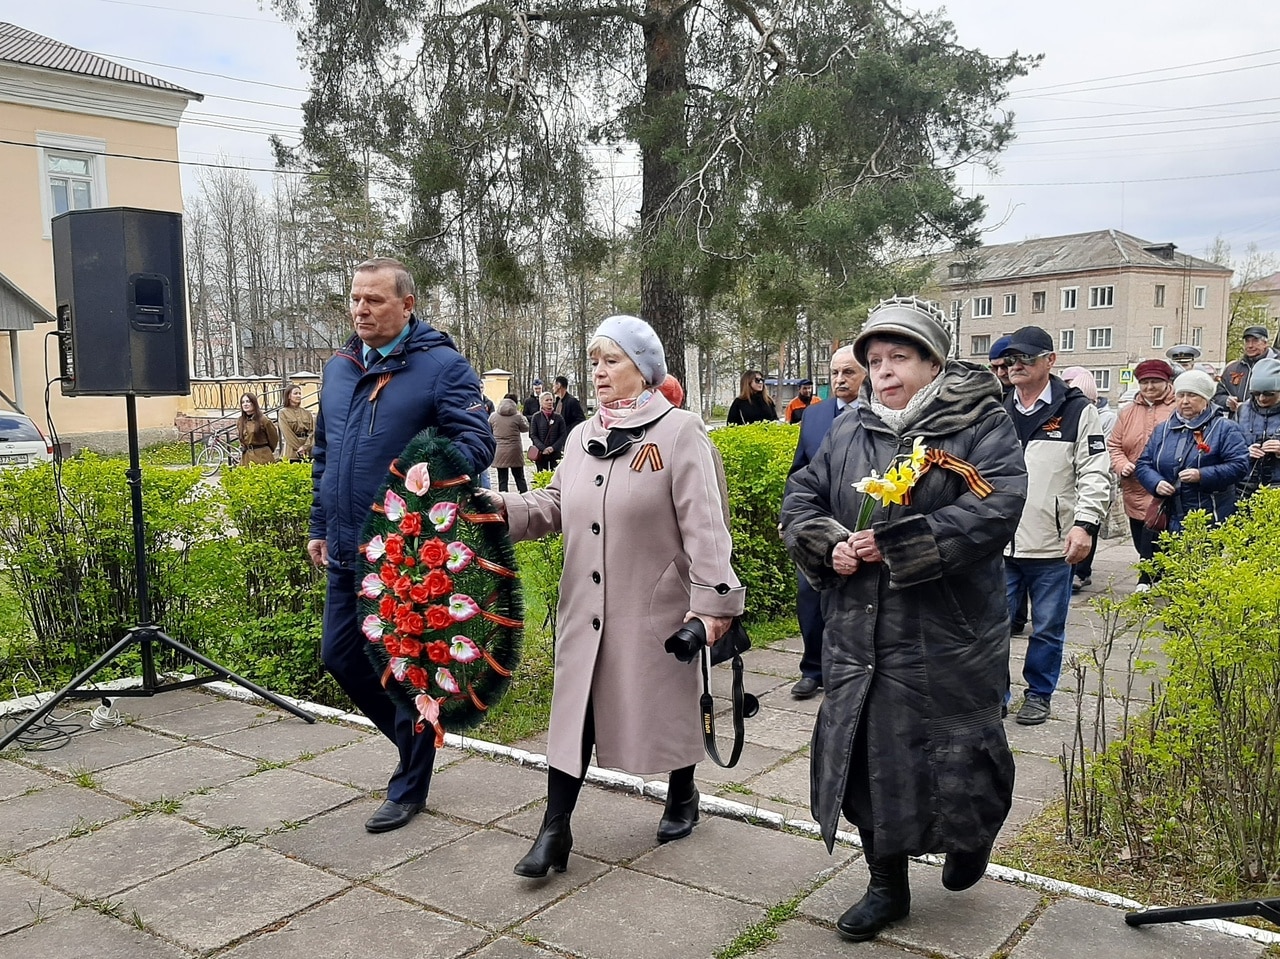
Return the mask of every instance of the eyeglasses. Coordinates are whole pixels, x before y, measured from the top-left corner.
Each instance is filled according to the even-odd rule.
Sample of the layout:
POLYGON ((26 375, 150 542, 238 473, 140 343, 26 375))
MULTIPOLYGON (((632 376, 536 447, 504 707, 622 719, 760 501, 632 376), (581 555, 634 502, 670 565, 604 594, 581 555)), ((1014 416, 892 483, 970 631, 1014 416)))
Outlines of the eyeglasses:
POLYGON ((989 368, 993 371, 1000 370, 1004 370, 1008 368, 1010 364, 1005 362, 998 361, 989 363, 989 368))
POLYGON ((752 381, 756 384, 763 384, 764 380, 761 378, 757 378, 752 381))
POLYGON ((1263 397, 1268 398, 1274 398, 1280 395, 1280 391, 1276 391, 1250 391, 1250 397, 1257 398, 1263 397))
POLYGON ((1040 359, 1049 355, 1049 351, 1036 354, 1031 354, 1015 353, 1005 354, 1005 357, 1010 367, 1018 365, 1029 366, 1033 365, 1040 359))

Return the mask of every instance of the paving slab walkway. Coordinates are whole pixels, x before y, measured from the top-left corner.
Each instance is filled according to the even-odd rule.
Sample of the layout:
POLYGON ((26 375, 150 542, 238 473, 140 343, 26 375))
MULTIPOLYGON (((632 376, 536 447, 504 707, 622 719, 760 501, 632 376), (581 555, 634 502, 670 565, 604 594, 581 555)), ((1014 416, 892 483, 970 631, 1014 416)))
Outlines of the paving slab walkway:
MULTIPOLYGON (((698 767, 703 794, 736 816, 706 814, 689 839, 662 847, 654 840, 661 800, 621 788, 588 787, 574 818, 575 847, 566 873, 525 881, 511 873, 541 821, 546 775, 538 768, 456 747, 441 749, 427 811, 403 830, 374 836, 363 830, 395 758, 390 745, 364 727, 339 721, 307 725, 266 705, 189 690, 119 703, 130 724, 75 736, 61 749, 0 754, 0 959, 111 959, 216 957, 230 959, 552 959, 708 959, 765 924, 774 931, 747 954, 763 959, 799 957, 1070 959, 1100 955, 1113 959, 1260 959, 1266 944, 1198 926, 1125 927, 1122 909, 1090 894, 999 869, 963 894, 943 891, 937 863, 912 863, 912 914, 872 943, 846 944, 834 932, 834 921, 865 889, 867 872, 856 843, 840 841, 831 856, 808 828, 808 736, 820 700, 792 700, 800 644, 795 640, 749 654, 748 684, 764 704, 738 768, 698 767)), ((1040 727, 1007 726, 1018 764, 1015 805, 1002 842, 1062 794, 1059 757, 1081 711, 1088 727, 1112 724, 1128 702, 1139 709, 1149 685, 1126 686, 1122 641, 1103 690, 1091 679, 1081 697, 1059 693, 1049 722, 1040 727)), ((1086 656, 1100 629, 1086 602, 1109 584, 1130 590, 1132 551, 1125 542, 1102 542, 1092 586, 1075 599, 1069 630, 1071 653, 1086 656)), ((1013 673, 1019 675, 1022 643, 1015 637, 1013 673)), ((536 739, 518 746, 537 754, 543 745, 536 739)))

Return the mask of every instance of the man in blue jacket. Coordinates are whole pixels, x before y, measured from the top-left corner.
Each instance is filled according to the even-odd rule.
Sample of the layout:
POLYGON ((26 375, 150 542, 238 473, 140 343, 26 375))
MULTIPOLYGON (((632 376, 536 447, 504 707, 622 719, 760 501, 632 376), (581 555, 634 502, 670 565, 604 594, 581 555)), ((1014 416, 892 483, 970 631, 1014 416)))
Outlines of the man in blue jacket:
MULTIPOLYGON (((800 435, 794 460, 789 474, 807 466, 818 452, 837 415, 849 406, 856 405, 858 395, 865 377, 865 372, 855 359, 852 346, 845 346, 836 351, 830 359, 831 399, 809 406, 800 422, 800 435)), ((810 585, 802 573, 798 573, 797 612, 804 648, 800 664, 801 678, 792 688, 792 696, 797 699, 810 699, 823 687, 822 666, 822 640, 824 627, 819 594, 810 585)))
POLYGON ((400 261, 381 257, 357 265, 351 288, 350 309, 355 333, 325 366, 313 446, 313 495, 308 552, 314 564, 329 571, 322 639, 322 661, 355 704, 399 750, 399 762, 388 783, 386 801, 366 823, 368 832, 382 832, 402 827, 424 808, 435 756, 434 736, 414 733, 415 718, 394 704, 368 658, 358 619, 358 580, 360 536, 374 499, 391 465, 417 433, 432 426, 455 444, 478 476, 491 462, 496 445, 484 409, 479 377, 447 336, 414 316, 414 280, 400 261))

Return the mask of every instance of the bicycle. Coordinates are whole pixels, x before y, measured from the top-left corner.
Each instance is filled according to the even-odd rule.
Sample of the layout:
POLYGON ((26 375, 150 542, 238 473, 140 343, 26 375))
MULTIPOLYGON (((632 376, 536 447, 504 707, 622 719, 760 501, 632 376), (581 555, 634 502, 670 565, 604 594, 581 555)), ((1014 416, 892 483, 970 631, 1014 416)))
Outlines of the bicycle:
POLYGON ((224 467, 237 467, 241 461, 241 448, 238 442, 231 441, 224 433, 211 433, 204 441, 204 445, 196 459, 196 466, 200 468, 203 476, 207 478, 215 476, 224 467))

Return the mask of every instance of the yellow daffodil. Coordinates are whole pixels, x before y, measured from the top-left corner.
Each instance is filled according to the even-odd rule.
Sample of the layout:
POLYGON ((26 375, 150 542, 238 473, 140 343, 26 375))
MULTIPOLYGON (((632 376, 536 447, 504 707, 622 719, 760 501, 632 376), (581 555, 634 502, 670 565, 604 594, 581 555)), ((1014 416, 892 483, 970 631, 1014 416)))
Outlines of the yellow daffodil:
POLYGON ((914 441, 912 449, 909 455, 909 462, 912 469, 917 474, 925 462, 927 450, 922 437, 916 437, 914 441))
POLYGON ((896 457, 882 478, 873 469, 869 476, 854 484, 854 489, 866 495, 866 499, 861 506, 855 529, 861 530, 867 527, 875 503, 901 505, 905 502, 908 492, 914 487, 924 467, 928 450, 922 438, 916 437, 910 452, 896 457))

